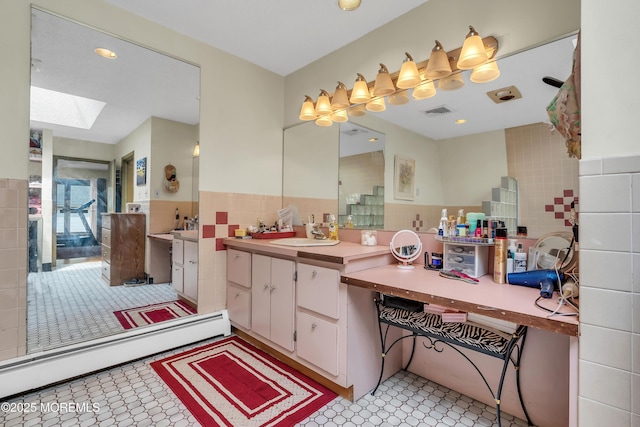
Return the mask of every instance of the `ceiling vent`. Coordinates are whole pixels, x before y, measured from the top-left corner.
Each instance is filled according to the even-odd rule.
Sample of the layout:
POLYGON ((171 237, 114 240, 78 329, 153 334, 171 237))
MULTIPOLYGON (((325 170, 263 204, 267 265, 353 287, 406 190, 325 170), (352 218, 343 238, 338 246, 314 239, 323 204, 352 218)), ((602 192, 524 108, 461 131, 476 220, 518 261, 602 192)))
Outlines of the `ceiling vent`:
POLYGON ((498 104, 515 100, 523 98, 520 92, 515 86, 511 86, 499 89, 486 93, 494 102, 498 104))
POLYGON ((427 111, 426 109, 425 114, 429 117, 439 117, 443 115, 448 114, 453 112, 454 111, 445 106, 440 106, 427 111))
POLYGON ((364 133, 368 133, 368 131, 363 129, 357 128, 353 128, 353 129, 342 131, 342 133, 349 136, 353 136, 358 135, 364 133))

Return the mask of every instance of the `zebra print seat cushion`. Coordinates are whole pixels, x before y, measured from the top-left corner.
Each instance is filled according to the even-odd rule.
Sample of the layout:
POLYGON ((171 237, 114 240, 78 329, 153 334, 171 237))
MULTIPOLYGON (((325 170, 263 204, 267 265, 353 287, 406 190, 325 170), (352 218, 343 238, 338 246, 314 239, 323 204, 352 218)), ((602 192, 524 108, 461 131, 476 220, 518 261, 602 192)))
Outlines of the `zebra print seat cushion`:
POLYGON ((501 358, 507 353, 507 346, 510 340, 475 324, 442 322, 440 315, 423 312, 410 312, 403 309, 380 306, 380 321, 427 335, 454 344, 458 344, 471 349, 476 348, 484 353, 491 354, 501 358))

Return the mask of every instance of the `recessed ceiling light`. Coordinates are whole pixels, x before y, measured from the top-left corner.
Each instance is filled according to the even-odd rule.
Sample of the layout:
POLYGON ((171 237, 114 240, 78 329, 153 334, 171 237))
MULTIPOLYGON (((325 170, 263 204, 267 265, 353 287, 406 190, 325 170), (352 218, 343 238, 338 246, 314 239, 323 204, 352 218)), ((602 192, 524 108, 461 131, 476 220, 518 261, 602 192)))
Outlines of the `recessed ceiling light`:
POLYGON ((467 122, 467 120, 465 119, 458 119, 453 123, 458 124, 463 124, 467 122))
POLYGON ((378 138, 376 137, 371 137, 373 138, 369 138, 368 141, 370 142, 374 142, 378 141, 378 138))
POLYGON ((109 59, 116 59, 118 55, 114 52, 106 48, 101 48, 99 47, 94 50, 96 54, 97 54, 102 57, 109 59))

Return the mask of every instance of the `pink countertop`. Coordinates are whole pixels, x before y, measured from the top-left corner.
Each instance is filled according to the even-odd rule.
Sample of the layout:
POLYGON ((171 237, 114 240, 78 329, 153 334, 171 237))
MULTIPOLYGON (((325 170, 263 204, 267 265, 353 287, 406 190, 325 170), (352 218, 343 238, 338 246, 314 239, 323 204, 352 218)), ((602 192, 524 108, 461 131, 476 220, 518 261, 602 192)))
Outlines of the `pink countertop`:
MULTIPOLYGON (((538 289, 506 284, 495 284, 490 275, 481 276, 477 285, 441 277, 437 271, 430 271, 418 266, 412 269, 400 269, 393 264, 342 275, 342 283, 378 291, 386 294, 438 305, 461 311, 470 312, 568 335, 578 336, 578 319, 574 316, 554 316, 548 319, 549 313, 535 306, 534 302, 540 294, 538 289)), ((557 306, 557 297, 549 299, 541 299, 540 304, 554 311, 557 306)), ((563 312, 571 312, 567 307, 563 307, 563 312)))
POLYGON ((342 241, 338 244, 333 246, 308 246, 296 247, 271 244, 269 240, 228 238, 224 240, 224 244, 229 247, 239 249, 262 252, 270 254, 309 259, 331 262, 339 264, 347 264, 353 261, 364 259, 376 256, 390 255, 390 248, 387 246, 366 246, 356 243, 342 241))

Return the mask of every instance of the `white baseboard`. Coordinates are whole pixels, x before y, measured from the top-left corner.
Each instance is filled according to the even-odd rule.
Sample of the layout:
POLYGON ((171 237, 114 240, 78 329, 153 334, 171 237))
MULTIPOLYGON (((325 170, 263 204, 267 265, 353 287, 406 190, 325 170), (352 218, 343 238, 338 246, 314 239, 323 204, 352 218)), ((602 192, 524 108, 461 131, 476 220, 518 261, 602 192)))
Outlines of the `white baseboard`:
POLYGON ((96 340, 8 360, 0 363, 0 398, 14 395, 69 379, 174 348, 222 335, 230 335, 231 329, 227 311, 224 310, 216 313, 175 320, 165 325, 159 324, 96 340))

